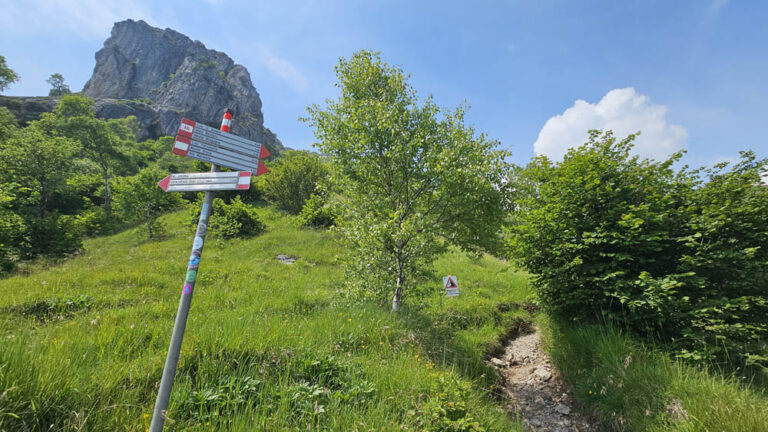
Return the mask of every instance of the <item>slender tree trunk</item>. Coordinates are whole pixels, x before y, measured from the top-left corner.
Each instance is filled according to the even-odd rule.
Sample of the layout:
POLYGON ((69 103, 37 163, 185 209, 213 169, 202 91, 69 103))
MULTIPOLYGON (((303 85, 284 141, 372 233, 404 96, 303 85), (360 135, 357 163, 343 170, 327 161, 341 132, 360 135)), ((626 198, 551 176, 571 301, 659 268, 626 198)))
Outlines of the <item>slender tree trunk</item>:
POLYGON ((152 225, 153 219, 151 216, 150 211, 147 207, 146 216, 146 222, 148 231, 148 235, 151 240, 153 238, 152 225))
POLYGON ((104 206, 107 216, 111 216, 111 197, 109 179, 109 175, 107 170, 104 171, 105 191, 105 199, 104 206))
POLYGON ((398 274, 395 293, 393 297, 392 306, 392 311, 398 311, 401 303, 402 291, 403 286, 405 278, 403 270, 403 265, 400 254, 401 250, 399 250, 397 256, 398 274))

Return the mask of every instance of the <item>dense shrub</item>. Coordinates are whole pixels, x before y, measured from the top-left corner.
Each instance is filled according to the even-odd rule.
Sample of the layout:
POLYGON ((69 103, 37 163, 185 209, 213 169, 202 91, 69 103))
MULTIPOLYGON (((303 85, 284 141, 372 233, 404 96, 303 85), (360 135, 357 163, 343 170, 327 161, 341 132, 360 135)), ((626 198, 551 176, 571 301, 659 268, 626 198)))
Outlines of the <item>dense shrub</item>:
POLYGON ((680 294, 690 297, 692 304, 683 322, 682 335, 693 349, 685 354, 694 357, 723 357, 731 353, 746 353, 745 363, 768 365, 768 186, 757 186, 759 169, 767 162, 756 160, 753 154, 748 153, 729 171, 724 171, 724 165, 706 171, 710 181, 694 190, 689 201, 687 233, 678 240, 687 248, 680 260, 680 272, 688 275, 680 294))
POLYGON ((766 319, 768 296, 768 248, 768 190, 756 186, 759 166, 766 164, 747 152, 729 173, 721 166, 704 172, 672 169, 680 154, 660 163, 629 156, 634 136, 618 141, 609 133, 591 132, 588 144, 568 152, 562 162, 555 164, 543 157, 535 158, 524 171, 515 172, 518 200, 508 233, 511 251, 518 262, 537 275, 534 281, 542 304, 557 315, 578 321, 617 320, 636 332, 674 343, 683 355, 713 359, 727 357, 755 363, 765 362, 766 319))
POLYGON ((165 231, 165 227, 158 219, 161 214, 177 207, 182 203, 178 193, 166 193, 156 183, 166 175, 158 169, 147 168, 139 172, 136 176, 120 178, 114 186, 115 202, 118 213, 125 221, 140 223, 146 228, 149 238, 161 237, 165 231))
POLYGON ((20 247, 25 238, 26 228, 23 218, 12 211, 11 210, 15 196, 13 192, 13 185, 9 184, 0 184, 0 275, 13 269, 20 256, 20 247))
POLYGON ((292 214, 298 214, 304 206, 305 202, 313 194, 318 193, 318 185, 329 176, 329 171, 322 159, 318 155, 303 151, 288 152, 285 157, 278 159, 270 168, 270 172, 263 177, 260 186, 266 198, 276 204, 280 208, 292 214))
POLYGON ((326 228, 335 225, 339 217, 339 210, 319 195, 313 194, 306 202, 298 216, 297 221, 297 225, 304 227, 322 227, 326 228))
MULTIPOLYGON (((208 232, 213 234, 221 238, 228 238, 252 236, 264 232, 266 228, 263 222, 259 219, 255 208, 242 202, 241 197, 235 197, 230 203, 226 203, 224 200, 217 198, 213 200, 213 207, 208 226, 208 232)), ((197 201, 190 206, 190 223, 196 226, 198 222, 201 208, 202 198, 202 193, 197 201)))

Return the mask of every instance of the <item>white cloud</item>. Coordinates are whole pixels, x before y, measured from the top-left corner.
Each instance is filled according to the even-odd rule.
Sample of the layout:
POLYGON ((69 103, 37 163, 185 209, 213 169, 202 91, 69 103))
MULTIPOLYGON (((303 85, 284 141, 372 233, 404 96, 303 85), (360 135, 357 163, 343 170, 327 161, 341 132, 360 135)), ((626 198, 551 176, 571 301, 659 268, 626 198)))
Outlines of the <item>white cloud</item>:
POLYGON ((145 20, 150 24, 156 23, 148 9, 135 0, 79 0, 75 1, 59 0, 29 0, 24 2, 16 1, 1 2, 3 12, 0 16, 0 28, 3 32, 11 34, 58 34, 63 31, 73 33, 85 39, 106 39, 114 23, 128 18, 145 20))
POLYGON ((272 74, 287 82, 297 90, 303 90, 307 88, 309 83, 306 77, 289 61, 274 54, 264 45, 258 45, 256 50, 259 60, 263 63, 272 74))
POLYGON ((687 131, 683 126, 667 124, 666 118, 667 106, 652 104, 647 96, 637 93, 633 87, 611 90, 595 105, 582 100, 575 101, 574 105, 561 114, 550 118, 542 128, 534 145, 534 153, 545 155, 555 160, 561 160, 568 148, 578 147, 586 141, 589 129, 612 130, 615 136, 622 138, 638 131, 643 132, 635 141, 634 154, 659 160, 664 158, 676 151, 686 148, 687 131))

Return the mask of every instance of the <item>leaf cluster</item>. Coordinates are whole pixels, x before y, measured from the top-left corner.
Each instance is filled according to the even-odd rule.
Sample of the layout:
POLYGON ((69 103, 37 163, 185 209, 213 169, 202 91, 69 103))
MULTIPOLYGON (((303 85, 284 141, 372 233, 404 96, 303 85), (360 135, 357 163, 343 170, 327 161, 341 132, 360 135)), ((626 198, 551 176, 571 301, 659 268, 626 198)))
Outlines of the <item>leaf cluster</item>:
POLYGON ((307 201, 312 194, 321 194, 320 185, 329 175, 327 164, 319 155, 304 151, 292 151, 286 153, 269 166, 270 171, 260 179, 259 188, 267 199, 275 204, 281 209, 293 214, 299 214, 307 201))
POLYGON ((403 71, 382 61, 377 53, 360 50, 348 60, 342 58, 336 68, 340 97, 327 101, 325 107, 313 106, 308 109, 309 117, 305 119, 314 129, 320 151, 331 158, 333 165, 333 181, 341 191, 342 222, 338 226, 356 256, 350 260, 350 283, 365 291, 380 293, 413 283, 426 272, 433 258, 451 244, 470 250, 494 250, 497 246, 497 233, 505 216, 506 197, 504 179, 507 166, 504 160, 508 153, 498 149, 499 143, 476 134, 472 127, 465 125, 465 107, 443 112, 429 97, 421 103, 403 71), (373 281, 378 281, 384 285, 374 286, 373 281))
POLYGON ((541 302, 555 314, 576 321, 619 321, 640 335, 672 343, 681 355, 714 360, 730 357, 733 363, 755 362, 766 353, 767 327, 768 269, 768 188, 758 187, 758 170, 767 163, 750 152, 742 153, 742 160, 727 172, 724 165, 708 170, 673 169, 681 154, 660 162, 630 156, 634 135, 618 141, 610 132, 591 131, 587 145, 569 151, 562 162, 554 163, 544 157, 535 158, 525 169, 513 170, 510 181, 514 186, 517 200, 507 232, 511 257, 536 275, 534 282, 541 302))

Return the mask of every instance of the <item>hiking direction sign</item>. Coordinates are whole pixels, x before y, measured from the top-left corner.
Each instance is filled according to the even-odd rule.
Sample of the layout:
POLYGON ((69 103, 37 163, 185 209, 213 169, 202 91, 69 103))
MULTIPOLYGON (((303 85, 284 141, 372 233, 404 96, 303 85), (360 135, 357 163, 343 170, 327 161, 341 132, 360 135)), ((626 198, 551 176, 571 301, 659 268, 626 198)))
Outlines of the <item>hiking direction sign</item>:
POLYGON ((240 171, 238 172, 213 172, 191 173, 184 173, 170 174, 157 184, 166 192, 192 192, 226 190, 246 190, 250 188, 251 171, 240 171))
POLYGON ((456 276, 447 276, 443 278, 443 282, 447 298, 448 297, 455 297, 459 296, 459 288, 456 276))
POLYGON ((228 109, 224 112, 220 131, 185 118, 181 122, 173 149, 173 153, 183 156, 188 156, 212 164, 210 172, 170 174, 157 184, 166 192, 178 192, 201 191, 205 192, 182 290, 177 313, 162 374, 149 431, 154 432, 161 432, 163 428, 190 308, 199 269, 215 192, 219 190, 244 190, 249 188, 252 174, 259 175, 268 171, 261 159, 271 155, 262 144, 229 134, 232 118, 232 111, 228 109), (237 170, 239 172, 218 172, 218 165, 237 170))
POLYGON ((205 125, 182 117, 173 148, 173 153, 181 156, 190 157, 202 161, 237 170, 249 171, 256 175, 266 174, 267 169, 261 160, 271 155, 265 146, 261 144, 205 125))

